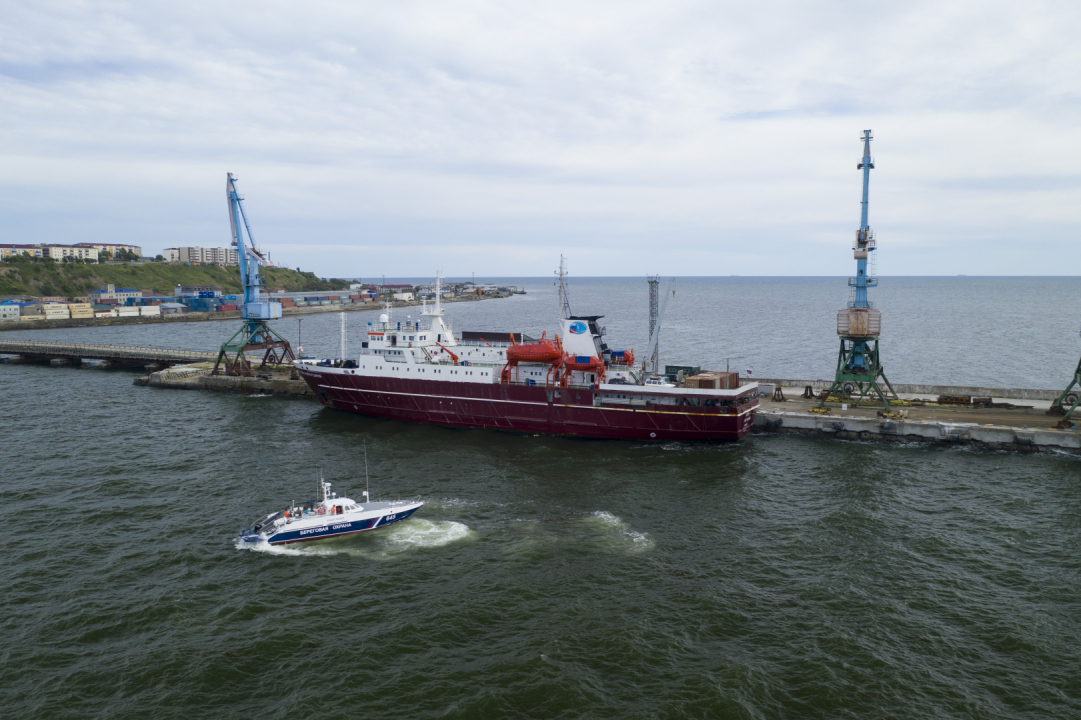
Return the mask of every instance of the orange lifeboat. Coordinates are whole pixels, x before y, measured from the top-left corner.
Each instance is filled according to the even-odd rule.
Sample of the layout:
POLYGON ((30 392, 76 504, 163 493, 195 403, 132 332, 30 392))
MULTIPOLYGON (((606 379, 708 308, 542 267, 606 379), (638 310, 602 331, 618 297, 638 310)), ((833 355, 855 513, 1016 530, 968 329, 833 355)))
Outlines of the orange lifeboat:
POLYGON ((546 331, 540 340, 532 343, 520 344, 516 342, 513 334, 510 335, 512 346, 508 348, 506 353, 507 361, 501 373, 501 383, 506 384, 512 381, 512 372, 517 370, 519 363, 547 363, 551 365, 549 372, 549 384, 552 384, 553 370, 558 380, 560 362, 563 356, 562 346, 558 335, 554 341, 545 339, 546 331))
POLYGON ((515 364, 522 363, 551 363, 559 360, 561 353, 560 348, 552 340, 543 340, 526 344, 518 344, 508 348, 506 354, 508 362, 515 364))

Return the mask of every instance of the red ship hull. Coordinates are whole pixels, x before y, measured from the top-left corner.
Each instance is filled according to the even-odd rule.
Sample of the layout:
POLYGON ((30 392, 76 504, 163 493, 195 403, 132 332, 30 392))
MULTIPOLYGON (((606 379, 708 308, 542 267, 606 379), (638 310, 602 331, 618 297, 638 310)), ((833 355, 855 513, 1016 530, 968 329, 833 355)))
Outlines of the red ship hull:
POLYGON ((637 407, 594 406, 594 395, 603 392, 579 387, 551 388, 539 386, 449 382, 378 377, 322 371, 318 365, 300 368, 300 373, 324 406, 370 416, 450 427, 494 429, 520 433, 650 441, 737 441, 750 431, 758 404, 757 397, 745 397, 734 407, 685 407, 647 403, 637 407))

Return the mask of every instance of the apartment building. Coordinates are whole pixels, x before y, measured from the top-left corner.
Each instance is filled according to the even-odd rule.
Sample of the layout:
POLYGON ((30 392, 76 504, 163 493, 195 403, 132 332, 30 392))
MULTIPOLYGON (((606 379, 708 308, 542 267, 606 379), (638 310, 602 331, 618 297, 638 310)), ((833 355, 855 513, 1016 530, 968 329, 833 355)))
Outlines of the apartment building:
POLYGON ((95 247, 79 245, 64 245, 51 244, 41 246, 42 252, 44 257, 50 257, 57 261, 61 261, 65 258, 72 257, 82 260, 88 260, 97 261, 99 257, 99 252, 95 247))
POLYGON ((0 244, 0 258, 7 258, 18 255, 25 255, 33 257, 43 257, 42 247, 35 245, 11 244, 0 244))
POLYGON ((164 255, 167 262, 180 262, 198 264, 239 265, 238 250, 230 248, 178 247, 180 248, 165 248, 164 255))
POLYGON ((133 253, 138 257, 142 257, 142 250, 140 246, 114 243, 77 243, 72 247, 91 248, 95 249, 99 253, 107 251, 115 258, 119 250, 124 250, 128 252, 133 253))

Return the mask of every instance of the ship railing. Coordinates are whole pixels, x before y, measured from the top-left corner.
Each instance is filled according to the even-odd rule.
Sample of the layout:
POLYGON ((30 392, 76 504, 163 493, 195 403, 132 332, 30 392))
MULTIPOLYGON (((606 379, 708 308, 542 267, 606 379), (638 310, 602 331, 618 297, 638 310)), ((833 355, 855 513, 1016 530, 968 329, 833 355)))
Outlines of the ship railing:
POLYGON ((505 348, 513 346, 509 341, 502 341, 495 339, 491 340, 487 340, 483 342, 472 340, 461 340, 456 343, 460 346, 473 347, 484 347, 489 346, 499 348, 505 348))

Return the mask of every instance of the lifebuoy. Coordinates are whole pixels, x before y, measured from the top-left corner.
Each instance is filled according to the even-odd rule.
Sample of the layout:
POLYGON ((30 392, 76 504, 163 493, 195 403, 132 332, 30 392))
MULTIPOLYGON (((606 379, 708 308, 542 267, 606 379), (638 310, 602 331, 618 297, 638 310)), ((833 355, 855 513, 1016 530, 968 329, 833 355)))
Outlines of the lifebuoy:
POLYGON ((326 511, 325 507, 319 507, 317 512, 318 512, 319 515, 324 515, 326 511))

